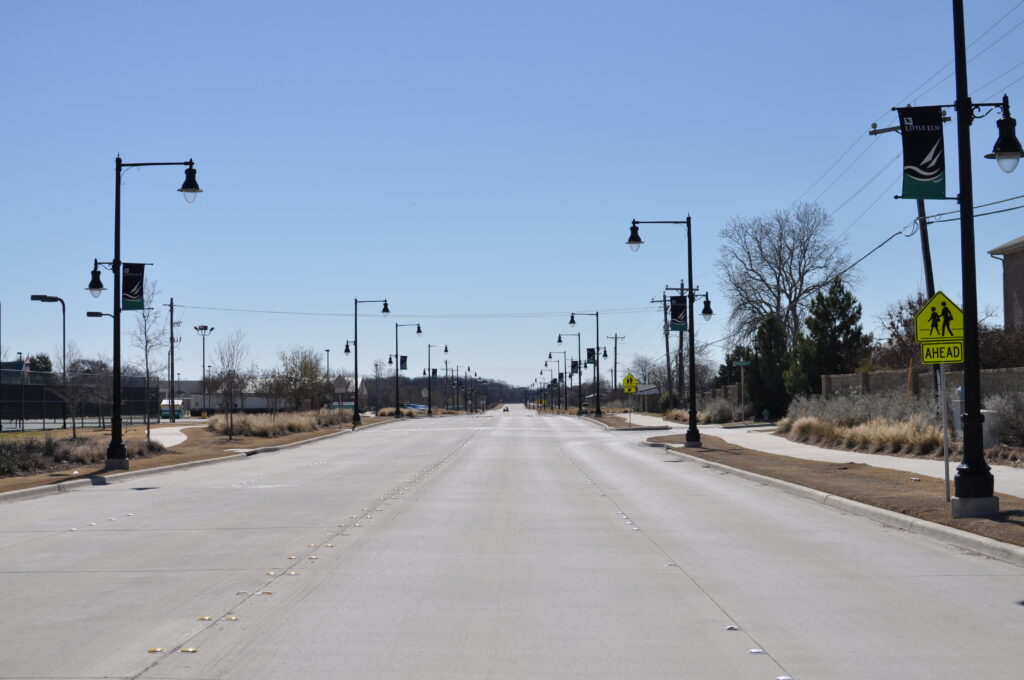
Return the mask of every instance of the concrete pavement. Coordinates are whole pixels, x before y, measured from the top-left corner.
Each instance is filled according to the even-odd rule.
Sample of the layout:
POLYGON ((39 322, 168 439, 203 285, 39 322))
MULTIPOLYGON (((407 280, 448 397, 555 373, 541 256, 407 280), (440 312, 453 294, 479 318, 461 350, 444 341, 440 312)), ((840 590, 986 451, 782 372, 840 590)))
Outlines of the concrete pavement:
POLYGON ((732 679, 897 677, 907 680, 984 676, 1015 677, 1024 661, 1020 568, 830 509, 635 443, 648 434, 606 432, 576 418, 541 417, 514 406, 510 413, 405 421, 231 462, 163 473, 0 506, 0 678, 307 678, 726 678, 732 679))

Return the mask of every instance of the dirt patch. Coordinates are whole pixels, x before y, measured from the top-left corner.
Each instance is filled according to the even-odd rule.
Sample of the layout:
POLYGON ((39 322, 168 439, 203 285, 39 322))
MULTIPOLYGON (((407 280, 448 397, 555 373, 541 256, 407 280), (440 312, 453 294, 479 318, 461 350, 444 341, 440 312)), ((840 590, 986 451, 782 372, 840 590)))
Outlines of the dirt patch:
MULTIPOLYGON (((223 457, 237 455, 232 449, 253 449, 290 444, 330 434, 339 430, 324 430, 296 433, 274 438, 256 437, 236 437, 230 440, 225 436, 211 432, 204 427, 187 427, 181 431, 187 437, 186 441, 171 448, 167 452, 143 458, 132 458, 129 464, 132 471, 143 470, 223 457)), ((39 473, 29 475, 0 478, 0 493, 22 489, 55 484, 85 477, 106 477, 119 474, 119 471, 103 472, 104 464, 64 465, 39 473)), ((110 430, 78 430, 79 437, 109 441, 110 430)), ((129 440, 145 439, 145 426, 129 426, 124 429, 124 439, 129 440)), ((55 437, 70 436, 70 430, 50 430, 42 434, 55 437)), ((382 421, 392 421, 394 418, 379 418, 363 417, 362 426, 382 421)), ((346 424, 342 431, 348 431, 351 426, 346 424)))
MULTIPOLYGON (((1003 542, 1024 546, 1024 499, 998 493, 1001 512, 997 518, 952 518, 949 505, 945 500, 944 479, 916 475, 907 472, 874 467, 866 464, 811 461, 752 450, 731 444, 717 437, 701 434, 703 448, 677 447, 679 451, 698 458, 763 475, 863 503, 988 537, 1003 542)), ((685 444, 685 434, 653 437, 647 441, 677 445, 685 444)))

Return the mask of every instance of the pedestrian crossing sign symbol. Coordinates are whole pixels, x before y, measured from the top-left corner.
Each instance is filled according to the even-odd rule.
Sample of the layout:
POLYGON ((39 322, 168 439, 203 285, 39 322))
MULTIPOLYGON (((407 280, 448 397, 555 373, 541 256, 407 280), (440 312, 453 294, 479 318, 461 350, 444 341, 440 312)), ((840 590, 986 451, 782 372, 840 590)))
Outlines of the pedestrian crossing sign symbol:
POLYGON ((637 390, 637 383, 636 379, 634 375, 630 373, 625 376, 622 381, 623 389, 624 393, 635 393, 637 390))
POLYGON ((940 290, 928 301, 924 307, 915 317, 915 326, 916 342, 921 343, 944 343, 948 344, 954 341, 962 341, 964 336, 964 316, 962 310, 940 290))

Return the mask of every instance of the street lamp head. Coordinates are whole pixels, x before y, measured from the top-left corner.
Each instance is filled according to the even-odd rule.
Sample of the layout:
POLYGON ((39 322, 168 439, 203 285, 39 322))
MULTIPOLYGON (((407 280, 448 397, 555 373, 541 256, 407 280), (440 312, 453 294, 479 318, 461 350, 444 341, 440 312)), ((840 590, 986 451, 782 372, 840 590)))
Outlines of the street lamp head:
POLYGON ((94 268, 91 273, 91 279, 87 288, 94 298, 98 298, 105 289, 101 281, 98 264, 94 259, 94 268))
POLYGON ((388 365, 392 365, 393 364, 392 355, 389 355, 388 364, 388 365))
POLYGON ((640 237, 638 231, 638 227, 635 219, 630 229, 630 235, 626 243, 634 253, 639 250, 640 246, 644 243, 640 237))
POLYGON ((549 361, 550 360, 552 359, 552 354, 553 353, 549 352, 548 357, 549 361))
POLYGON ((574 327, 576 324, 574 313, 571 313, 569 323, 570 327, 574 327))
POLYGON ((186 178, 178 191, 182 193, 186 201, 190 203, 194 201, 198 193, 202 192, 195 178, 196 172, 194 168, 191 158, 185 171, 186 178))
POLYGON ((105 315, 101 312, 91 311, 87 311, 86 315, 90 318, 99 318, 105 315))
POLYGON ((343 352, 347 355, 351 354, 351 351, 348 340, 346 343, 343 352))
POLYGON ((208 330, 208 326, 204 325, 198 325, 193 327, 198 332, 202 332, 208 330))
POLYGON ((448 347, 446 344, 444 347, 444 354, 448 354, 449 352, 448 347))
POLYGON ((383 302, 383 307, 381 311, 382 316, 387 316, 390 312, 386 298, 383 302))
POLYGON ((423 377, 427 377, 427 373, 425 368, 424 367, 422 375, 423 377))
POLYGON ((55 296, 45 295, 32 295, 30 299, 34 301, 49 302, 59 302, 59 297, 55 296))
POLYGON ((602 358, 608 358, 607 350, 606 347, 603 351, 602 356, 602 358))
POLYGON ((561 334, 558 335, 557 344, 561 344, 563 343, 561 334))
POLYGON ((421 329, 420 324, 417 324, 416 330, 416 334, 419 335, 423 334, 421 329))
POLYGON ((713 315, 713 309, 712 311, 710 300, 708 296, 705 296, 703 307, 701 314, 705 321, 710 321, 713 315))
POLYGON ((1002 111, 1004 116, 997 120, 998 137, 991 153, 984 157, 996 160, 998 165, 1004 172, 1009 173, 1013 172, 1024 155, 1024 149, 1015 134, 1016 120, 1009 115, 1009 108, 1008 97, 1004 95, 1002 111))

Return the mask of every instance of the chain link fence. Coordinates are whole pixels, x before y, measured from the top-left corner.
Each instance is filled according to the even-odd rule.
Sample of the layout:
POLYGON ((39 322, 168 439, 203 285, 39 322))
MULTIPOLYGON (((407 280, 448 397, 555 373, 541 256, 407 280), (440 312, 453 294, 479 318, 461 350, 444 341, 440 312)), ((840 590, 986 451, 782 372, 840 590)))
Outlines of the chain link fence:
MULTIPOLYGON (((112 377, 109 372, 81 373, 68 373, 66 379, 63 373, 2 369, 0 373, 0 428, 5 431, 14 430, 36 430, 62 427, 65 423, 71 428, 72 420, 80 427, 104 427, 108 425, 111 411, 112 377)), ((160 399, 158 378, 151 375, 148 388, 144 376, 122 376, 122 418, 124 424, 143 423, 148 411, 150 422, 158 421, 160 399)))

